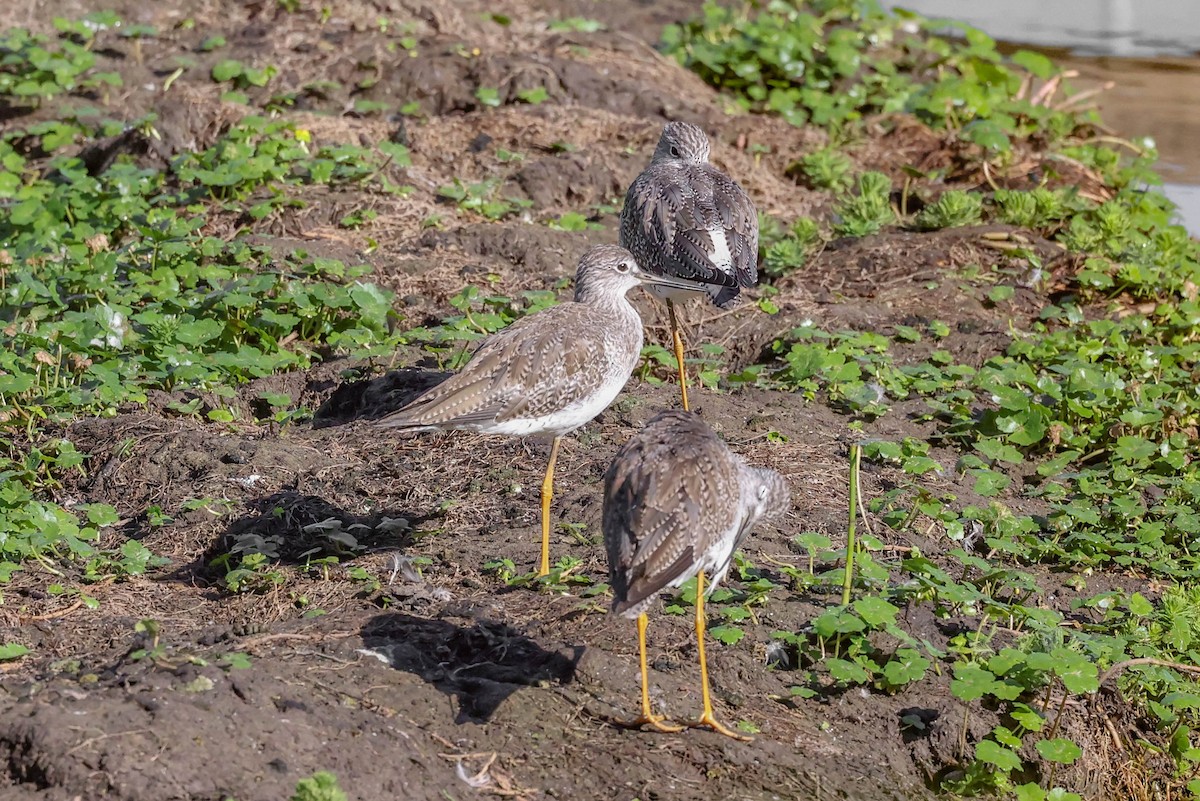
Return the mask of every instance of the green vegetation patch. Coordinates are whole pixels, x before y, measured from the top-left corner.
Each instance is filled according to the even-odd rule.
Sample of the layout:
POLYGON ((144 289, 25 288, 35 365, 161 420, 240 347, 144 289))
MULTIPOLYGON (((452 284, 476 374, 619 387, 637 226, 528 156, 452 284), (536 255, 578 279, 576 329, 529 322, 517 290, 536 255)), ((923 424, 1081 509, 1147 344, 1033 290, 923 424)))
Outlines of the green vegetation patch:
MULTIPOLYGON (((1005 269, 946 277, 1002 315, 1023 282, 1046 299, 1038 313, 1008 320, 1008 338, 989 356, 968 365, 954 354, 955 332, 942 321, 916 321, 881 331, 828 331, 806 323, 774 342, 771 357, 721 381, 787 390, 845 413, 849 429, 860 431, 900 406, 922 434, 897 441, 862 439, 865 459, 899 469, 902 484, 868 503, 901 541, 936 543, 936 557, 914 547, 898 559, 868 534, 857 557, 853 600, 820 613, 805 629, 775 634, 797 676, 792 694, 805 698, 862 685, 889 694, 948 669, 952 694, 965 704, 959 746, 966 769, 940 785, 958 794, 1008 793, 1020 799, 1079 798, 1062 787, 1082 753, 1064 713, 1069 699, 1094 696, 1108 680, 1137 703, 1157 733, 1129 746, 1155 794, 1200 797, 1196 663, 1200 525, 1200 395, 1196 391, 1200 346, 1200 245, 1176 222, 1174 206, 1159 192, 1154 150, 1095 137, 1096 116, 1050 97, 1061 88, 1061 72, 1043 56, 1023 50, 1004 57, 988 36, 967 26, 881 10, 875 3, 819 0, 809 3, 771 2, 755 8, 706 5, 701 17, 664 31, 663 48, 747 110, 826 128, 833 143, 860 138, 867 116, 905 113, 980 147, 965 155, 987 180, 961 187, 897 163, 903 187, 880 172, 855 172, 854 161, 835 146, 796 156, 788 176, 836 198, 830 220, 763 221, 762 256, 767 280, 804 270, 833 237, 861 238, 901 227, 916 233, 986 223, 1016 225, 1062 248, 1073 268, 1068 291, 1049 298, 1043 259, 1023 238, 1005 242, 1005 269), (1036 186, 1004 189, 986 176, 1003 173, 1015 143, 1036 150, 1048 166, 1036 186), (919 606, 962 625, 944 644, 920 640, 905 630, 903 611, 919 606), (980 740, 967 741, 969 716, 982 708, 999 711, 1001 723, 980 740), (1048 598, 1064 585, 1082 594, 1068 609, 1048 598), (1090 576, 1100 573, 1115 580, 1089 595, 1090 576), (1069 170, 1084 171, 1095 187, 1084 193, 1069 170), (964 499, 944 490, 948 476, 956 477, 964 499)), ((811 531, 795 539, 808 569, 782 568, 795 589, 840 588, 849 554, 811 531)), ((915 732, 928 724, 917 716, 904 723, 915 732)))
POLYGON ((933 126, 959 131, 968 141, 997 150, 1009 150, 1012 137, 1064 137, 1095 120, 1039 101, 1025 82, 1031 77, 1047 82, 1058 73, 1051 61, 1041 54, 1023 50, 1006 57, 997 49, 996 42, 983 32, 957 22, 927 19, 905 12, 884 12, 875 1, 819 0, 802 4, 773 0, 752 13, 746 6, 728 6, 706 3, 702 17, 664 29, 663 49, 711 84, 729 92, 745 109, 777 113, 791 122, 839 128, 871 115, 906 112, 933 126))
MULTIPOLYGON (((404 146, 384 143, 377 151, 350 144, 313 148, 306 130, 252 115, 231 127, 211 148, 176 158, 168 169, 148 168, 126 155, 94 175, 69 146, 117 133, 125 126, 64 111, 60 120, 7 129, 0 138, 0 315, 6 343, 0 361, 0 582, 31 559, 61 576, 66 560, 84 564, 84 579, 142 572, 154 560, 138 542, 127 543, 110 552, 97 550, 101 531, 120 522, 111 507, 68 508, 48 500, 68 473, 87 470, 85 459, 67 440, 47 438, 42 430, 85 414, 113 415, 121 404, 146 402, 148 390, 199 389, 231 400, 239 383, 282 371, 300 369, 333 354, 375 355, 392 351, 398 338, 390 333, 393 297, 368 280, 372 268, 252 245, 238 235, 211 234, 213 219, 261 219, 286 208, 303 206, 302 186, 356 185, 368 191, 402 192, 385 178, 384 167, 408 165, 404 146)), ((80 26, 62 23, 63 38, 53 43, 16 29, 0 39, 0 99, 43 98, 95 85, 94 56, 78 40, 105 28, 96 21, 80 26)), ((231 408, 214 408, 207 413, 214 422, 233 422, 231 408)), ((152 136, 152 118, 131 124, 152 136)))

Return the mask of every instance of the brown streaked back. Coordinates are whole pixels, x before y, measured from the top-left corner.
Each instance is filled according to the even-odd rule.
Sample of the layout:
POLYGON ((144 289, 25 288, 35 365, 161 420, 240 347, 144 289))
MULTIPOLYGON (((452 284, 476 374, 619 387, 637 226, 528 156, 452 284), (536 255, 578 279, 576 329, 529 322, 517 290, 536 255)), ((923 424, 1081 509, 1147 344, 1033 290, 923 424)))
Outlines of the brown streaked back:
MULTIPOLYGON (((488 337, 460 371, 406 407, 377 421, 380 427, 404 427, 475 428, 479 430, 518 419, 532 419, 552 414, 590 397, 605 380, 621 349, 620 332, 614 332, 610 315, 581 303, 566 303, 542 311, 488 337)), ((636 364, 636 351, 640 346, 640 331, 628 336, 628 349, 633 355, 629 370, 636 364)))
POLYGON ((695 413, 671 409, 657 415, 619 450, 605 477, 603 524, 616 612, 636 615, 665 587, 677 586, 703 568, 712 571, 715 584, 727 569, 730 556, 760 516, 787 505, 787 489, 777 473, 747 467, 695 413))

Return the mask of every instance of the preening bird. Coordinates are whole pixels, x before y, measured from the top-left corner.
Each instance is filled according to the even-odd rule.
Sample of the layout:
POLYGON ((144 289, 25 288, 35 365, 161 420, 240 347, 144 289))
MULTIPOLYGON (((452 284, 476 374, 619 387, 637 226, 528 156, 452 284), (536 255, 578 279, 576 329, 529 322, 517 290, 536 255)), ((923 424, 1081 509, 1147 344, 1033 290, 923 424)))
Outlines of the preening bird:
POLYGON ((731 737, 746 739, 715 720, 711 703, 705 649, 705 600, 729 571, 733 556, 757 522, 782 515, 790 506, 790 491, 782 476, 775 471, 749 466, 726 445, 711 428, 692 412, 672 410, 659 413, 618 451, 605 476, 603 528, 609 563, 614 612, 637 620, 642 688, 642 713, 628 725, 648 725, 662 731, 680 730, 652 713, 649 697, 646 648, 647 610, 663 588, 677 587, 696 575, 695 625, 701 674, 703 714, 690 726, 704 726, 731 737))

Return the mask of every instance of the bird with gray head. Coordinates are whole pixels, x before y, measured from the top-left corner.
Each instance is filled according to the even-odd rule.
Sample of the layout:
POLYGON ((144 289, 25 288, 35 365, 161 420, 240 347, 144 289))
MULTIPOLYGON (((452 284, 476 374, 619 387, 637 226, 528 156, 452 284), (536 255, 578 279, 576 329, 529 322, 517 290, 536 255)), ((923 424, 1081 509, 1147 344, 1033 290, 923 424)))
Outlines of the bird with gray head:
POLYGON ((610 569, 614 612, 637 620, 642 689, 642 715, 626 725, 648 725, 663 732, 680 730, 652 712, 649 697, 646 648, 647 610, 661 589, 679 586, 696 575, 695 625, 701 674, 703 714, 690 726, 702 726, 738 739, 747 739, 715 720, 711 703, 704 643, 705 629, 704 601, 729 571, 733 556, 757 522, 782 516, 790 506, 790 490, 779 472, 748 466, 694 413, 670 409, 657 415, 618 451, 605 476, 602 522, 610 569))
MULTIPOLYGON (((757 284, 758 222, 756 209, 748 194, 738 183, 709 163, 710 145, 707 135, 697 126, 682 122, 670 122, 664 128, 648 168, 637 177, 627 192, 619 229, 619 243, 631 251, 641 268, 650 274, 677 277, 701 286, 716 305, 726 308, 733 304, 741 290, 757 284)), ((669 288, 652 292, 667 303, 680 379, 683 409, 689 409, 681 338, 674 304, 689 297, 669 288)))
POLYGON ((628 251, 613 245, 598 245, 585 252, 579 261, 575 281, 574 302, 549 307, 483 339, 466 365, 459 372, 400 409, 374 422, 379 427, 421 431, 454 429, 515 436, 545 436, 553 439, 542 487, 542 548, 538 576, 549 574, 549 531, 554 469, 562 437, 593 419, 617 397, 638 362, 643 342, 642 320, 625 295, 634 286, 643 285, 693 291, 689 284, 669 276, 653 276, 640 269, 628 251))

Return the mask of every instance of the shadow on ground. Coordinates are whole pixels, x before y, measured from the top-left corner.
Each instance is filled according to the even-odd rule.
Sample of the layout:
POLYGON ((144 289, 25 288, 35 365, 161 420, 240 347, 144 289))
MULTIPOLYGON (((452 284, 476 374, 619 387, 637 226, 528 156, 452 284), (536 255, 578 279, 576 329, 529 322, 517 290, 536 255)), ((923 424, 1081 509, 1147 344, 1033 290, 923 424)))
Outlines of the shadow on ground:
POLYGON ((342 425, 361 419, 376 419, 404 407, 425 392, 448 379, 453 373, 417 368, 406 368, 390 372, 376 379, 354 381, 340 385, 314 413, 312 425, 315 429, 342 425))
POLYGON ((442 620, 426 619, 403 614, 385 614, 373 618, 364 625, 361 634, 365 647, 383 656, 393 668, 418 675, 444 693, 458 699, 456 723, 487 722, 507 698, 520 689, 549 683, 568 684, 573 680, 577 664, 584 651, 584 646, 574 647, 572 656, 544 649, 533 640, 503 623, 482 620, 463 628, 442 620))

